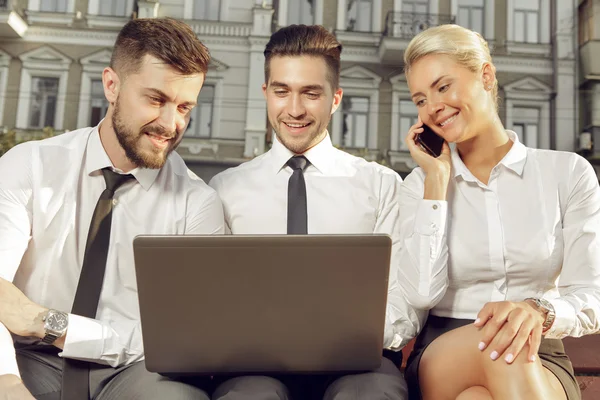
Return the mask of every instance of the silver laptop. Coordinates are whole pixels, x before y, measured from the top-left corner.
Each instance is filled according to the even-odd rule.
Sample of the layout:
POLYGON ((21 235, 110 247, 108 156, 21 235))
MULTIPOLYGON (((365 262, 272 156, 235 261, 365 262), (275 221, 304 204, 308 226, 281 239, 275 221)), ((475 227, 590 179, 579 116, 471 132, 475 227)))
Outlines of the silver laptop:
POLYGON ((391 246, 391 239, 386 235, 226 235, 222 236, 137 236, 133 242, 146 365, 148 371, 171 374, 288 373, 314 373, 344 371, 367 371, 379 367, 381 363, 391 246))

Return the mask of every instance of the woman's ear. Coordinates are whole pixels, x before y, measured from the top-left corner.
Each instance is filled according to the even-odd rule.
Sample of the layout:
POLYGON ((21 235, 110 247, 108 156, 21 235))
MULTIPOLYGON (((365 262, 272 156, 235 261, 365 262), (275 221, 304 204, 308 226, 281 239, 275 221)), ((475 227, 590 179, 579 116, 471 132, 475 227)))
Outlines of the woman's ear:
POLYGON ((484 89, 489 91, 493 89, 496 83, 496 74, 495 67, 490 63, 485 62, 482 68, 482 82, 484 89))

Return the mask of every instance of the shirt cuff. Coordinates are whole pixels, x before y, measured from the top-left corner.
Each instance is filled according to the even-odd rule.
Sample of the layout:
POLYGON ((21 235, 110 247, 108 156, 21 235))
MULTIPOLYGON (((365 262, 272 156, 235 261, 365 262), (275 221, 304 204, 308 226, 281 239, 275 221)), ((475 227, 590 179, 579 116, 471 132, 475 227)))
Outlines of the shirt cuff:
POLYGON ((398 351, 402 346, 402 339, 400 335, 395 332, 394 325, 390 324, 391 323, 386 323, 384 331, 384 337, 383 348, 398 351))
POLYGON ((0 322, 0 375, 11 374, 16 375, 20 377, 20 375, 17 363, 16 358, 14 343, 12 336, 6 327, 0 322))
POLYGON ((551 303, 554 308, 555 314, 555 319, 551 327, 544 335, 545 338, 552 339, 561 339, 569 335, 576 324, 576 314, 574 309, 571 304, 564 300, 559 298, 552 299, 546 299, 551 303))
POLYGON ((419 202, 416 213, 414 231, 417 233, 424 235, 434 235, 440 232, 445 234, 447 215, 447 201, 435 200, 426 200, 424 199, 419 202))
POLYGON ((60 356, 70 358, 85 360, 100 360, 102 354, 104 334, 103 333, 104 327, 99 321, 72 314, 69 314, 68 327, 63 350, 60 356))

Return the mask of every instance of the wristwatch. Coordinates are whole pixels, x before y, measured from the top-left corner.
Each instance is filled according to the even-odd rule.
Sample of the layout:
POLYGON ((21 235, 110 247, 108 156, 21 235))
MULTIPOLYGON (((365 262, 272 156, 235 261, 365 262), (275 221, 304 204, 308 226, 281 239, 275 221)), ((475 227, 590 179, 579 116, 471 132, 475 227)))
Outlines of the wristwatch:
POLYGON ((546 318, 542 326, 543 329, 542 332, 543 333, 547 332, 551 327, 555 319, 556 315, 553 305, 548 301, 542 298, 526 298, 525 301, 529 300, 535 304, 539 311, 543 312, 545 314, 546 318))
POLYGON ((68 314, 57 310, 50 309, 46 315, 43 318, 44 323, 45 335, 42 341, 48 344, 53 344, 56 340, 64 335, 67 329, 68 325, 68 314))

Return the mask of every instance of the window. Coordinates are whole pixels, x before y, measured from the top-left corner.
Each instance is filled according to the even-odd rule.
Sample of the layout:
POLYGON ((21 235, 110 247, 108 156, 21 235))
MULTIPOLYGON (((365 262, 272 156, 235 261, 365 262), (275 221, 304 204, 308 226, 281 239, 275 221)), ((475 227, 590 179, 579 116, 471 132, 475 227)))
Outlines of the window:
POLYGON ((40 6, 39 11, 48 12, 63 12, 61 13, 67 12, 68 8, 68 0, 45 0, 40 2, 40 6))
POLYGON ((538 108, 522 107, 513 107, 513 115, 512 130, 516 132, 520 141, 529 147, 536 148, 539 146, 538 138, 540 111, 538 108))
POLYGON ((98 15, 117 16, 128 16, 127 9, 127 2, 123 0, 101 0, 98 5, 98 15))
POLYGON ((57 105, 59 85, 59 79, 50 77, 32 77, 32 85, 29 122, 28 127, 33 128, 43 128, 49 126, 54 127, 57 105))
POLYGON ((342 145, 345 147, 360 148, 364 148, 368 147, 369 115, 369 97, 348 96, 342 98, 342 112, 343 118, 341 131, 342 145))
POLYGON ((287 6, 287 25, 298 24, 302 24, 311 25, 315 23, 314 12, 313 4, 314 0, 289 0, 287 6))
POLYGON ((540 43, 540 7, 539 0, 531 0, 529 1, 521 1, 514 7, 514 41, 524 43, 540 43))
POLYGON ((213 114, 215 94, 215 85, 205 85, 201 89, 198 99, 198 103, 192 112, 192 116, 187 132, 187 136, 202 137, 212 137, 213 114))
POLYGON ((399 100, 399 117, 398 123, 399 129, 395 134, 399 135, 398 142, 398 146, 399 150, 408 150, 405 140, 410 127, 416 123, 418 119, 418 113, 417 109, 415 105, 412 101, 408 100, 399 100))
POLYGON ((373 31, 372 21, 373 7, 373 0, 349 0, 347 4, 348 9, 347 16, 347 30, 352 31, 356 31, 369 32, 373 31))
POLYGON ((5 100, 7 96, 7 92, 6 92, 8 80, 8 74, 11 57, 7 54, 0 50, 0 126, 4 125, 3 124, 3 119, 5 100))
POLYGON ((458 4, 457 17, 457 23, 462 26, 480 33, 480 34, 484 35, 484 0, 460 0, 458 4))
POLYGON ((513 126, 513 131, 515 131, 520 141, 529 147, 533 147, 533 148, 537 147, 538 135, 538 124, 514 123, 513 126))
POLYGON ((425 14, 429 13, 429 0, 403 0, 402 5, 402 13, 414 13, 425 14))
POLYGON ((593 39, 594 37, 594 20, 593 15, 592 0, 584 0, 579 6, 578 11, 579 23, 579 27, 578 38, 580 46, 593 39))
POLYGON ((219 20, 220 0, 194 0, 193 9, 193 19, 202 20, 219 20))
POLYGON ((65 100, 67 96, 67 83, 69 75, 69 71, 72 60, 48 45, 45 45, 19 55, 22 64, 17 107, 16 128, 37 128, 51 125, 57 130, 62 130, 65 112, 65 100))
POLYGON ((108 109, 109 104, 104 94, 103 84, 101 79, 92 79, 91 82, 90 117, 90 126, 96 126, 100 121, 105 116, 108 109))

